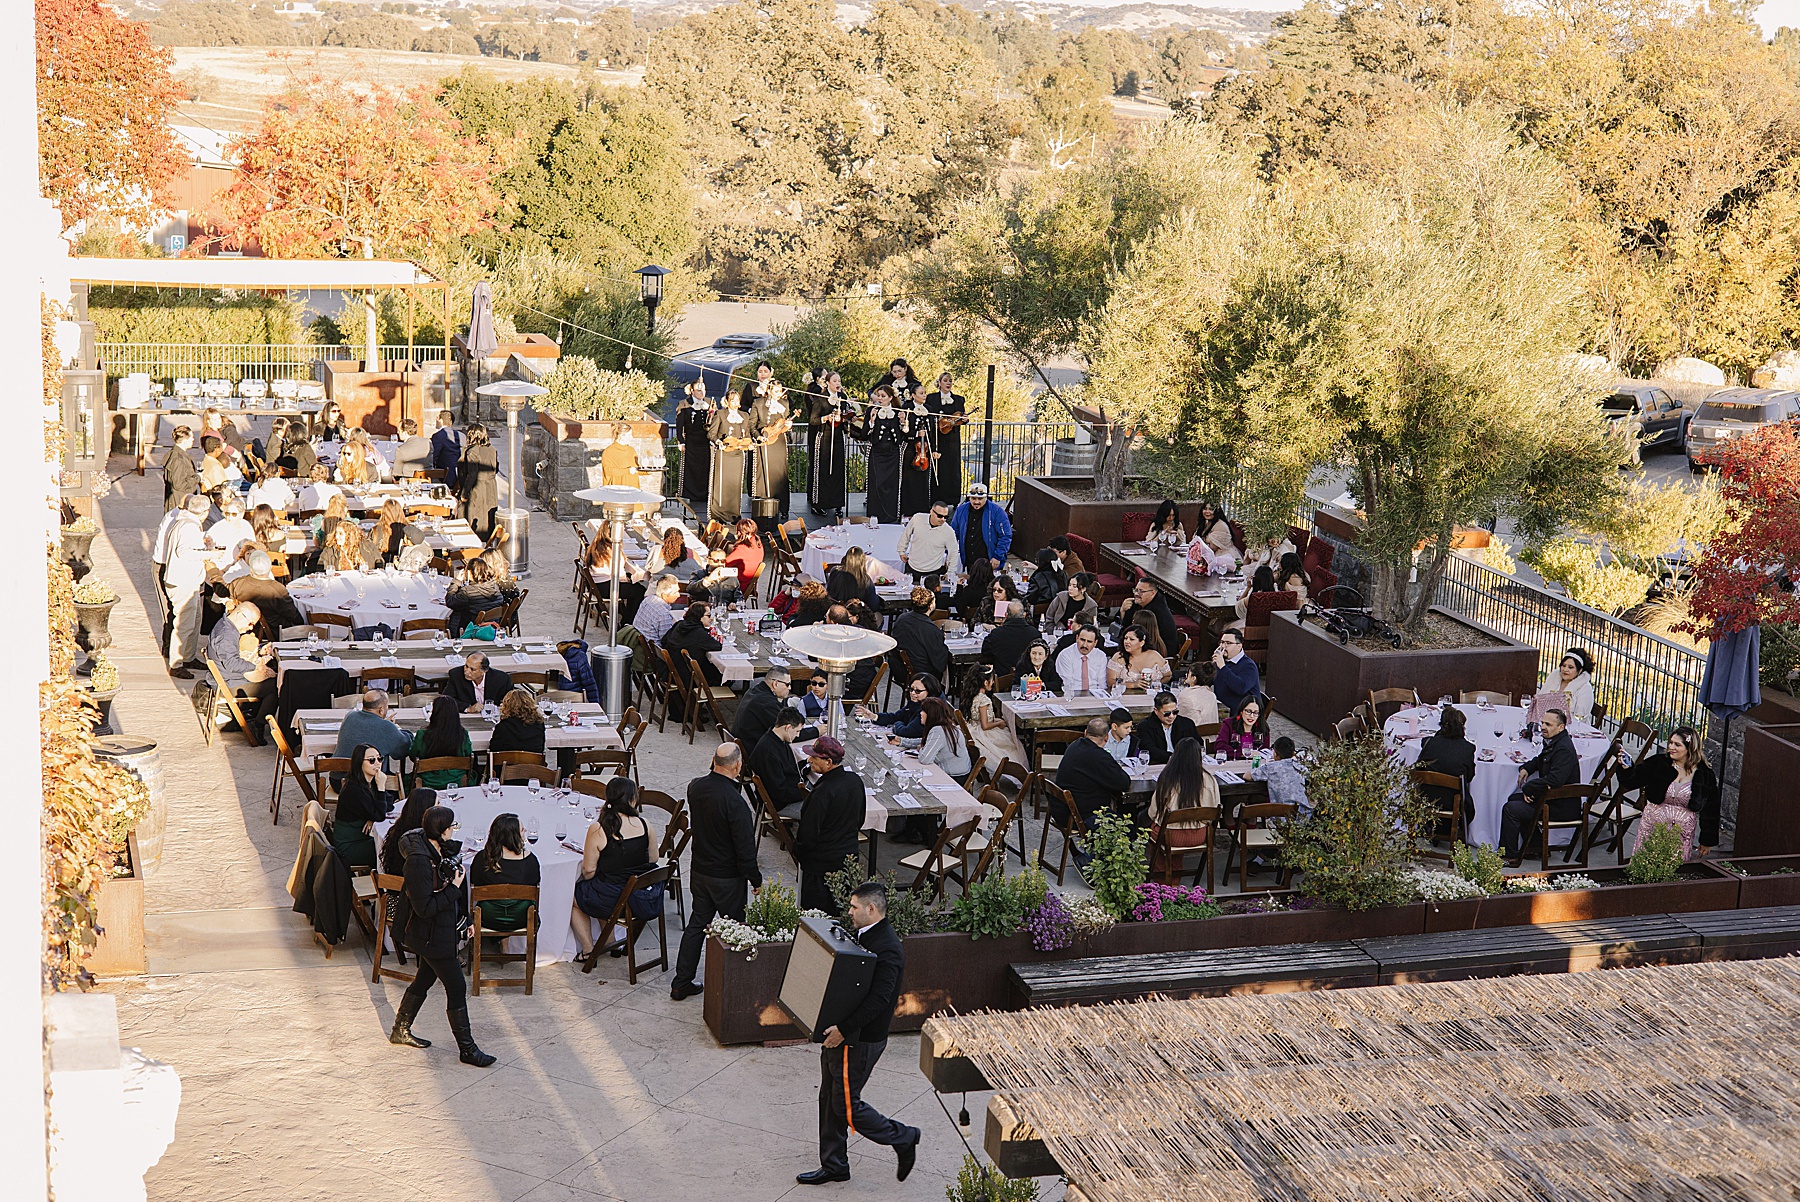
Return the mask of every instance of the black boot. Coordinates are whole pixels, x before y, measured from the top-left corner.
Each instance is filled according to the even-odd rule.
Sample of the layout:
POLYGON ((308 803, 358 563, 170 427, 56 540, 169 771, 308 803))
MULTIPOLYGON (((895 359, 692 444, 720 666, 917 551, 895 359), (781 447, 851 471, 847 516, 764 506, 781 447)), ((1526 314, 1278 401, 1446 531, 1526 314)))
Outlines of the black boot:
POLYGON ((430 1047, 430 1041, 418 1037, 411 1032, 411 1024, 423 1002, 423 996, 416 996, 409 990, 403 996, 396 1010, 394 1024, 389 1037, 392 1044, 422 1048, 430 1047))
POLYGON ((474 1041, 471 1030, 468 1012, 465 1008, 450 1010, 447 1015, 460 1052, 460 1058, 463 1062, 476 1067, 486 1068, 495 1063, 496 1058, 483 1052, 474 1041))

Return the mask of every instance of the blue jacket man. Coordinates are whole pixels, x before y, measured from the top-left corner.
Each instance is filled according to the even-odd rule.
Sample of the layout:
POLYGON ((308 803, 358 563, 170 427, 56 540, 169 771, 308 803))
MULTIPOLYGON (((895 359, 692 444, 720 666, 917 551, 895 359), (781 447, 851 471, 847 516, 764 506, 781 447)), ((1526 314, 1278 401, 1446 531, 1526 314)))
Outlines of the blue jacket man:
POLYGON ((1010 520, 1002 508, 990 502, 987 485, 976 483, 970 486, 967 499, 958 506, 950 521, 959 541, 965 566, 980 558, 990 559, 997 571, 1006 561, 1013 537, 1010 520))
POLYGON ((463 448, 463 438, 455 428, 449 414, 446 410, 440 416, 440 426, 431 437, 431 456, 429 462, 431 469, 445 471, 445 486, 455 490, 458 466, 463 448))

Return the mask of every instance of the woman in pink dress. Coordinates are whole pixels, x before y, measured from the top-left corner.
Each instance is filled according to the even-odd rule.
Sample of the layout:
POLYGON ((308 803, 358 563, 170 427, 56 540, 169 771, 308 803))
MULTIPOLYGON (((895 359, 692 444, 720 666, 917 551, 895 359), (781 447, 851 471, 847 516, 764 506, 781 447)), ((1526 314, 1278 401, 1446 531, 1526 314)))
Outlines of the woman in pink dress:
POLYGON ((1720 792, 1717 777, 1704 757, 1702 741, 1693 728, 1684 726, 1670 733, 1664 752, 1652 755, 1620 772, 1621 789, 1642 788, 1643 810, 1630 851, 1634 855, 1646 834, 1657 825, 1674 824, 1683 836, 1682 854, 1684 861, 1708 854, 1718 838, 1720 792))

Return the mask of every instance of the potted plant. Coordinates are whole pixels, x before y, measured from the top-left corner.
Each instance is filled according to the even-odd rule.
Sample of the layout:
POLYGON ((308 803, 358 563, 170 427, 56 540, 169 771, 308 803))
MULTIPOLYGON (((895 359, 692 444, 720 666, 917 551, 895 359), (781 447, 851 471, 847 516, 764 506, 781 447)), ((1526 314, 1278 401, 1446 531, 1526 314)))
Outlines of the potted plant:
POLYGON ((1416 856, 1416 839, 1428 828, 1429 812, 1400 761, 1389 754, 1379 733, 1371 732, 1360 737, 1322 744, 1308 753, 1307 793, 1312 803, 1311 813, 1282 825, 1281 864, 1298 874, 1300 893, 1322 904, 1357 912, 1405 904, 1415 896, 1407 885, 1407 870, 1416 856))
POLYGON ((72 592, 78 627, 75 637, 76 644, 91 655, 111 645, 113 640, 109 630, 110 613, 120 596, 110 584, 101 579, 77 584, 72 592))
POLYGON ((1758 857, 1733 857, 1727 860, 1708 863, 1722 871, 1739 878, 1739 908, 1754 908, 1800 904, 1800 856, 1785 855, 1758 857))
POLYGON ((78 584, 92 569, 90 556, 92 544, 100 529, 92 517, 82 515, 60 528, 61 544, 61 559, 69 566, 74 579, 78 584))

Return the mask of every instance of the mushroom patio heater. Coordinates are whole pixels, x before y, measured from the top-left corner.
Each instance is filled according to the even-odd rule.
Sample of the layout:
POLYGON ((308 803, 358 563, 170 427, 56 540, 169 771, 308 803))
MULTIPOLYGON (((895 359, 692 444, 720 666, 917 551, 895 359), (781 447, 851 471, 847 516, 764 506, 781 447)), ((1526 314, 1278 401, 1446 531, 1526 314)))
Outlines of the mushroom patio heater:
POLYGON ((828 675, 828 733, 841 741, 844 729, 843 695, 845 678, 861 659, 884 654, 896 647, 896 641, 887 635, 856 626, 813 624, 787 630, 781 637, 783 642, 796 652, 817 660, 828 675))
POLYGON ((543 395, 549 391, 542 386, 522 380, 501 380, 480 386, 475 392, 495 399, 507 417, 507 474, 508 490, 507 506, 497 514, 497 524, 507 532, 504 544, 509 572, 520 579, 529 575, 529 514, 519 507, 518 490, 519 468, 519 443, 518 416, 528 398, 543 395))
POLYGON ((593 649, 591 655, 603 707, 615 722, 622 718, 629 689, 631 649, 618 644, 620 590, 618 586, 623 570, 623 540, 626 523, 639 513, 660 507, 663 499, 659 494, 624 486, 603 486, 576 492, 574 497, 599 505, 608 524, 612 542, 610 566, 611 593, 608 610, 608 641, 607 646, 593 649))

